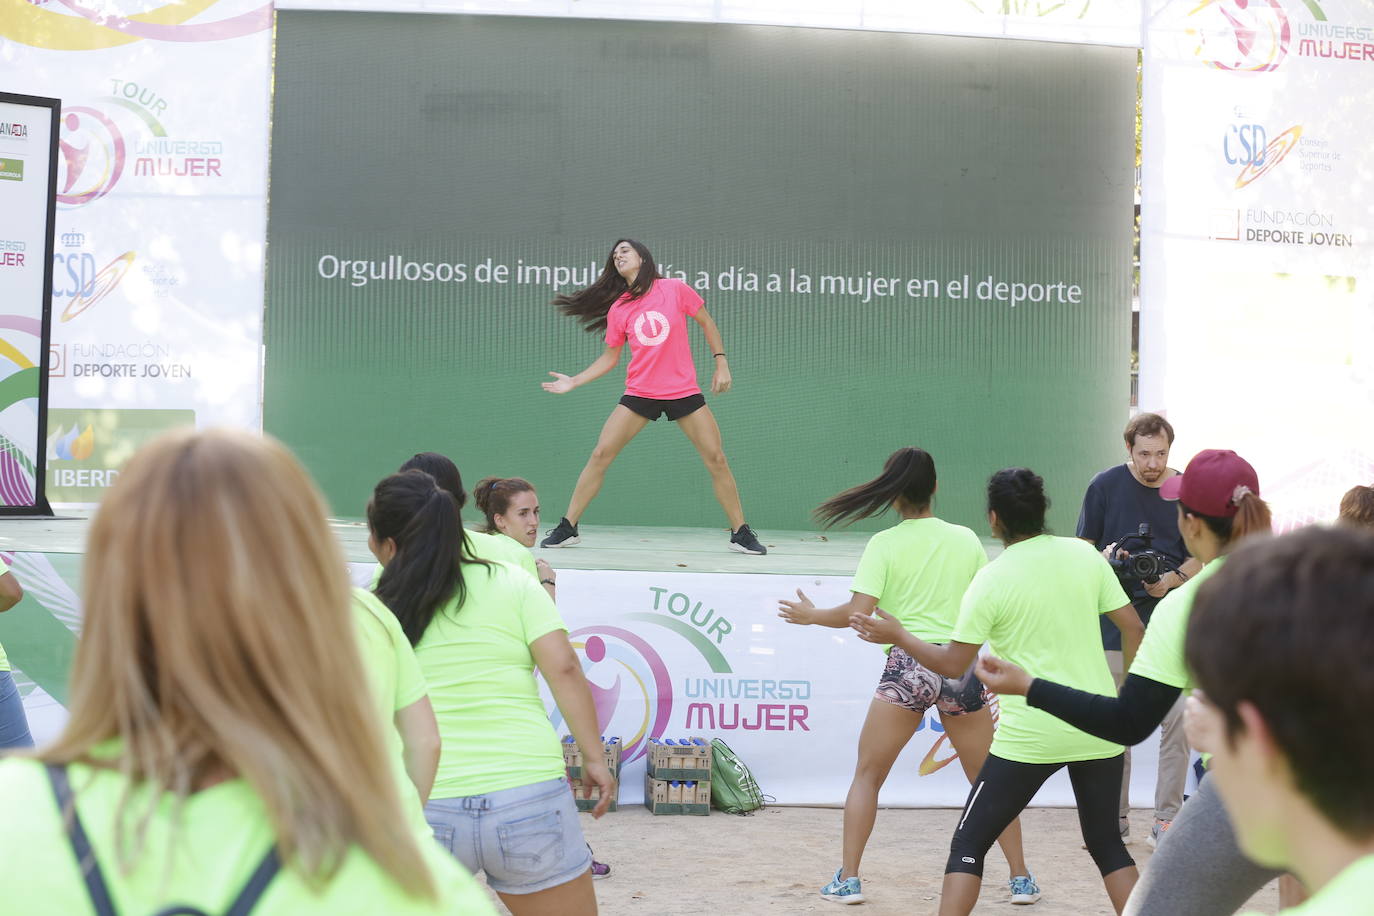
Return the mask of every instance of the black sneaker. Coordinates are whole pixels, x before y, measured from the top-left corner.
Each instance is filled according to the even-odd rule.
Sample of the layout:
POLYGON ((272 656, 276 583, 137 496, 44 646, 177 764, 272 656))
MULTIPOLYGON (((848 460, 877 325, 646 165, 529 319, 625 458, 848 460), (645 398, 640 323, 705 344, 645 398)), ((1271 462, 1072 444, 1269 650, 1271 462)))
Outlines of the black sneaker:
POLYGON ((553 529, 548 532, 546 537, 540 543, 540 547, 546 548, 575 546, 580 543, 577 525, 571 523, 565 518, 561 518, 559 524, 553 529))
POLYGON ((746 523, 732 533, 729 545, 730 549, 742 553, 756 555, 763 555, 767 553, 767 549, 760 543, 755 534, 746 523))

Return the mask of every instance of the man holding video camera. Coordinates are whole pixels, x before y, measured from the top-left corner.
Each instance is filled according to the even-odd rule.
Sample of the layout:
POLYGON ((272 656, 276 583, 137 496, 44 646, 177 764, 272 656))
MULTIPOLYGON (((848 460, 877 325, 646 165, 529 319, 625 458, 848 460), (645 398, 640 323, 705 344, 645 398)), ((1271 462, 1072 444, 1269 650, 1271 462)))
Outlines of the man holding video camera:
MULTIPOLYGON (((1077 536, 1093 543, 1113 565, 1142 622, 1147 626, 1155 606, 1164 595, 1201 569, 1201 563, 1189 556, 1178 528, 1176 503, 1162 500, 1159 489, 1165 480, 1179 473, 1168 466, 1168 455, 1174 439, 1174 428, 1159 414, 1143 413, 1132 418, 1123 432, 1129 461, 1098 473, 1088 485, 1077 526, 1077 536)), ((1181 722, 1182 697, 1163 721, 1156 786, 1154 823, 1147 843, 1153 848, 1172 821, 1182 803, 1188 768, 1188 749, 1181 722)), ((1100 620, 1107 661, 1119 688, 1124 676, 1120 632, 1105 616, 1100 620)), ((1130 752, 1127 747, 1119 813, 1123 839, 1128 835, 1130 752)))

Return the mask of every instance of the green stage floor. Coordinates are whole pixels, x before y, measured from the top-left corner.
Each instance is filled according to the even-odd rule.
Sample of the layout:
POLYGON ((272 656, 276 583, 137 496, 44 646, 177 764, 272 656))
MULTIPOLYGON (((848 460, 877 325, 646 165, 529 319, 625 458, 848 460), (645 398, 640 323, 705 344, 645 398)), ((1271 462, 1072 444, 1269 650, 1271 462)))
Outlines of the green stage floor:
MULTIPOLYGON (((557 569, 581 569, 773 574, 784 575, 852 575, 871 532, 758 531, 760 539, 770 550, 764 557, 739 554, 729 550, 727 529, 597 526, 581 526, 582 543, 576 547, 535 551, 557 569)), ((89 518, 62 517, 53 519, 0 519, 0 550, 43 553, 82 554, 89 518)), ((370 561, 365 524, 356 521, 332 520, 331 524, 350 562, 370 561)), ((991 556, 1000 551, 1000 545, 984 540, 991 556)))

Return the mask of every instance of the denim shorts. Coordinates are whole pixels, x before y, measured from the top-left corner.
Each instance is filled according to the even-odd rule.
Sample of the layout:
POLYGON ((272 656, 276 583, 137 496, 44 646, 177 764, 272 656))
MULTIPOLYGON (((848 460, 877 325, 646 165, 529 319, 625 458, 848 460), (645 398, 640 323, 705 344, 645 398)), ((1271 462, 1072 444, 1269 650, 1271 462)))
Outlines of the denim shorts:
POLYGON ((564 779, 555 779, 477 796, 431 799, 423 811, 437 841, 471 872, 485 871, 488 885, 499 893, 517 895, 534 893, 572 881, 590 868, 593 859, 582 833, 571 788, 564 779))
POLYGON ((0 671, 0 750, 33 747, 34 743, 29 731, 22 701, 10 671, 0 671))

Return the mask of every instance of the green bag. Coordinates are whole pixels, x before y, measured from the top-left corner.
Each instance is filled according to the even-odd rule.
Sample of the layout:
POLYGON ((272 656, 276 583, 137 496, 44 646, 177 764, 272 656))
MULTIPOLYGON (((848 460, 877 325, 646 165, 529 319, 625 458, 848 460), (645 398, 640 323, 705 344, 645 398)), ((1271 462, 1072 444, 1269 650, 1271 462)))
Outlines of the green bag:
POLYGON ((750 770, 725 742, 714 738, 711 742, 712 750, 711 779, 710 793, 712 806, 727 813, 745 815, 765 806, 765 798, 750 770))

